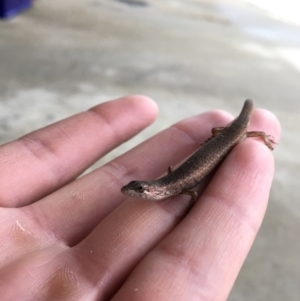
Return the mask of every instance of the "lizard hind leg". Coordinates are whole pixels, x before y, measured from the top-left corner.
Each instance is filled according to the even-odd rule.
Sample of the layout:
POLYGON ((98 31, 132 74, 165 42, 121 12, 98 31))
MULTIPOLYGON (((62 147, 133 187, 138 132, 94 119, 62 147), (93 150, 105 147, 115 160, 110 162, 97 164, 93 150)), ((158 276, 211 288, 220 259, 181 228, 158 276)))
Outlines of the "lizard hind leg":
POLYGON ((215 127, 211 129, 212 133, 212 137, 215 137, 216 136, 223 131, 226 127, 215 127))
POLYGON ((203 144, 209 141, 215 137, 223 131, 226 127, 214 127, 213 129, 212 127, 211 133, 212 131, 212 135, 204 141, 205 142, 200 144, 203 144))
POLYGON ((246 132, 246 137, 260 137, 264 142, 267 147, 271 150, 273 150, 274 149, 272 145, 272 144, 276 144, 273 137, 269 135, 262 131, 248 131, 250 132, 246 132))

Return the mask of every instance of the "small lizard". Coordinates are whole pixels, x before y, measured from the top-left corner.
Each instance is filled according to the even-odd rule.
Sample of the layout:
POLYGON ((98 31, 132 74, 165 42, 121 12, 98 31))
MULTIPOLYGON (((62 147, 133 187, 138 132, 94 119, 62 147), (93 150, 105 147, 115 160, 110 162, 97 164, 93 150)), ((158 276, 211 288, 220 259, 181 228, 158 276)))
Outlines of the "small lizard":
POLYGON ((121 188, 121 192, 128 196, 153 200, 157 201, 174 195, 183 194, 191 195, 190 206, 197 200, 197 192, 191 190, 202 180, 220 163, 236 144, 248 137, 261 137, 269 149, 274 150, 271 143, 275 143, 270 136, 261 131, 253 131, 247 132, 247 127, 254 109, 254 105, 252 100, 248 99, 245 102, 240 114, 228 127, 218 127, 212 129, 212 136, 204 142, 202 146, 180 166, 175 170, 171 167, 168 168, 168 174, 158 179, 150 181, 133 181, 121 188))

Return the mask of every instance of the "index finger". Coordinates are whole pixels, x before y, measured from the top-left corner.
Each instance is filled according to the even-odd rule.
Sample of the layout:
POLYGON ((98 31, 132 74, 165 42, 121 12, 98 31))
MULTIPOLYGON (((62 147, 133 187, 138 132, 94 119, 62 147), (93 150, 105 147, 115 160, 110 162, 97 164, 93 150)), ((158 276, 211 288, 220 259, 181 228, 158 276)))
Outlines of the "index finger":
POLYGON ((0 147, 0 206, 7 207, 17 207, 27 205, 41 198, 71 181, 102 156, 121 143, 133 136, 153 121, 157 113, 157 108, 149 98, 142 96, 128 96, 101 104, 85 112, 76 115, 31 133, 15 141, 6 144, 0 147), (131 118, 137 114, 139 118, 131 118))

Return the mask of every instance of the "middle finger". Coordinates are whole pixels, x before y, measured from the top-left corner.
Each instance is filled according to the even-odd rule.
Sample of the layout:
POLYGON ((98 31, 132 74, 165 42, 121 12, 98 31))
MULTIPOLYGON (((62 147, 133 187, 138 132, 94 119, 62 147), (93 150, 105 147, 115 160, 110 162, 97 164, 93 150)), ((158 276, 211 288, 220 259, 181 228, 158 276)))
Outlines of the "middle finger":
MULTIPOLYGON (((49 230, 54 233, 56 237, 65 240, 68 245, 73 245, 78 243, 88 233, 106 216, 122 202, 126 198, 120 193, 120 188, 129 181, 135 179, 152 179, 165 172, 169 165, 174 165, 183 159, 199 147, 200 143, 204 141, 210 135, 210 131, 213 126, 226 124, 229 118, 228 115, 210 112, 198 116, 192 117, 173 126, 162 132, 120 157, 114 160, 103 167, 75 181, 40 201, 24 209, 25 213, 30 216, 34 213, 35 219, 43 229, 44 226, 47 233, 49 230)), ((159 202, 160 206, 167 202, 159 202)))

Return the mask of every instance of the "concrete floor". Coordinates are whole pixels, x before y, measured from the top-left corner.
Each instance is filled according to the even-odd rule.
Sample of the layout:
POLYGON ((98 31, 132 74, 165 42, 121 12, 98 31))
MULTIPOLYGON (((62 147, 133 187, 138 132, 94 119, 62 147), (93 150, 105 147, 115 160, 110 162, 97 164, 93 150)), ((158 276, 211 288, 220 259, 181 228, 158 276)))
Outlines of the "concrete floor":
POLYGON ((300 301, 300 184, 299 134, 300 120, 300 28, 271 19, 267 13, 249 4, 231 0, 188 0, 184 1, 132 0, 65 0, 35 1, 34 8, 9 21, 0 23, 0 142, 3 143, 16 138, 32 130, 90 107, 102 101, 127 94, 145 94, 156 100, 160 108, 160 117, 156 123, 130 142, 123 145, 99 162, 98 166, 176 121, 199 112, 214 108, 224 108, 237 115, 244 98, 254 98, 257 106, 266 108, 277 114, 282 123, 283 137, 274 153, 276 160, 276 172, 268 209, 262 228, 228 300, 281 300, 300 301))

